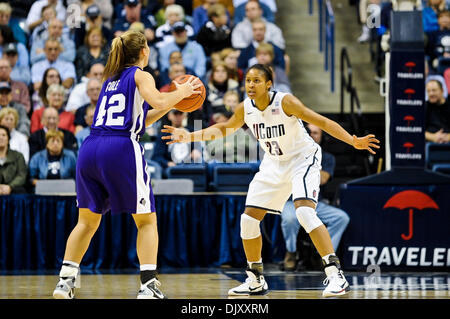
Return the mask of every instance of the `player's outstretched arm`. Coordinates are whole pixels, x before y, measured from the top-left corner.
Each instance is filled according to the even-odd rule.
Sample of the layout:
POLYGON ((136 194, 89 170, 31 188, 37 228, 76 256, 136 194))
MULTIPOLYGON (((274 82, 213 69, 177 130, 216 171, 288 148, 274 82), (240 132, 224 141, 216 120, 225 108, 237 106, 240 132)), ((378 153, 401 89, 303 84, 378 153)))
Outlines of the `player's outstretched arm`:
POLYGON ((211 126, 202 130, 197 131, 193 132, 188 132, 183 129, 178 129, 169 125, 165 125, 161 132, 167 133, 171 134, 162 137, 162 139, 167 140, 166 144, 195 142, 202 141, 207 141, 222 138, 233 133, 244 125, 244 111, 243 102, 237 106, 237 107, 232 117, 227 121, 222 123, 218 123, 211 126))
POLYGON ((286 95, 283 99, 283 109, 287 115, 293 115, 300 119, 317 126, 332 136, 360 150, 367 150, 373 154, 377 153, 372 148, 380 149, 379 142, 372 133, 363 137, 358 137, 350 134, 336 122, 321 115, 306 107, 299 99, 292 95, 286 95))
POLYGON ((162 93, 157 89, 152 75, 145 71, 137 70, 135 74, 135 81, 138 88, 139 92, 146 102, 150 104, 155 109, 165 109, 169 110, 176 104, 186 97, 188 97, 194 94, 201 94, 201 90, 196 90, 201 87, 202 83, 195 81, 195 77, 190 77, 187 81, 182 84, 174 83, 177 89, 171 92, 166 93, 162 93))

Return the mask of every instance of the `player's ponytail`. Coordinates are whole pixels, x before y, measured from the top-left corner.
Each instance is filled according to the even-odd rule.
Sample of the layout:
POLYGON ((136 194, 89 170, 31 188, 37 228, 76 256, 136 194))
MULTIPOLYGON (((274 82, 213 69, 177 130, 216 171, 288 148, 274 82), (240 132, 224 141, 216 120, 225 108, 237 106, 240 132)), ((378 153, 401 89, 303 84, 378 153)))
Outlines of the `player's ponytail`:
POLYGON ((137 63, 139 59, 141 49, 145 47, 146 39, 144 35, 140 32, 134 31, 128 31, 120 36, 113 39, 110 51, 103 75, 103 81, 104 81, 111 77, 119 76, 124 69, 137 63))

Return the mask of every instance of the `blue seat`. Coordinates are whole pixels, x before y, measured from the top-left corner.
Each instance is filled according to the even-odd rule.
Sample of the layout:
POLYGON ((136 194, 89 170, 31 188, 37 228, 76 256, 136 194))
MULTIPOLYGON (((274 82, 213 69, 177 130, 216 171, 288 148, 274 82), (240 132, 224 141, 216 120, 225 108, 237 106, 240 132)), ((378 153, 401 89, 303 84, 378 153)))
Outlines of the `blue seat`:
POLYGON ((194 192, 203 192, 207 191, 207 171, 206 164, 196 164, 181 164, 171 167, 167 167, 167 174, 168 178, 176 178, 191 179, 194 183, 194 192))
POLYGON ((259 165, 256 165, 256 163, 215 163, 211 164, 213 173, 213 177, 211 185, 215 191, 239 191, 243 192, 247 191, 250 183, 258 169, 259 165))
POLYGON ((437 164, 433 165, 432 170, 436 172, 439 172, 445 174, 450 175, 450 163, 445 163, 447 164, 437 164))
POLYGON ((450 163, 450 143, 439 144, 437 143, 427 143, 426 146, 425 150, 425 154, 426 164, 427 168, 432 169, 434 165, 439 164, 446 164, 450 163))

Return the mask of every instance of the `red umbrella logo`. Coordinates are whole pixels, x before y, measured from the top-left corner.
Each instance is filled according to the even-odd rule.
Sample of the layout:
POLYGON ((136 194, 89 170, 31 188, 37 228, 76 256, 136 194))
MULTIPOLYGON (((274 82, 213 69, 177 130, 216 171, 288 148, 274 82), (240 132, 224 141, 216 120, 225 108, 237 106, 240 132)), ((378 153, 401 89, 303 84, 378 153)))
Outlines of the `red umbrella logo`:
POLYGON ((401 236, 403 240, 410 240, 413 236, 413 215, 414 209, 422 210, 428 208, 440 210, 438 206, 431 197, 424 193, 419 191, 411 190, 406 190, 398 193, 391 197, 384 205, 383 209, 390 208, 396 208, 402 210, 409 209, 409 231, 408 236, 402 233, 401 236))
POLYGON ((408 95, 408 99, 411 99, 411 95, 414 95, 416 93, 414 89, 408 88, 409 89, 405 89, 404 92, 404 93, 408 95))
POLYGON ((412 67, 413 69, 416 65, 417 64, 411 61, 405 63, 405 67, 409 68, 408 69, 408 72, 412 72, 412 67))
POLYGON ((410 148, 414 147, 414 144, 413 144, 409 142, 405 142, 403 145, 403 147, 407 148, 406 152, 408 153, 410 152, 410 148))
POLYGON ((415 118, 414 117, 410 115, 406 115, 403 119, 405 121, 407 121, 407 125, 408 127, 410 126, 410 122, 415 120, 415 118))

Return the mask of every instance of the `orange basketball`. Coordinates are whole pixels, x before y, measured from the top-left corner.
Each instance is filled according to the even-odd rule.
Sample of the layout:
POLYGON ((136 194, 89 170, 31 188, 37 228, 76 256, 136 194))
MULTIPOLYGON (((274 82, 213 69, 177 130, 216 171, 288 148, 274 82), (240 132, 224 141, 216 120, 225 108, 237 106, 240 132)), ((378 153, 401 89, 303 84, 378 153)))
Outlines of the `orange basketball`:
MULTIPOLYGON (((202 106, 206 96, 206 90, 203 82, 200 88, 201 92, 200 94, 193 94, 177 103, 174 107, 179 110, 183 112, 190 112, 194 111, 198 109, 202 106)), ((185 74, 187 75, 181 75, 174 79, 177 83, 181 84, 187 81, 192 75, 185 74)), ((169 92, 176 90, 175 84, 172 81, 169 88, 169 92)), ((199 78, 193 76, 197 79, 199 78)))

